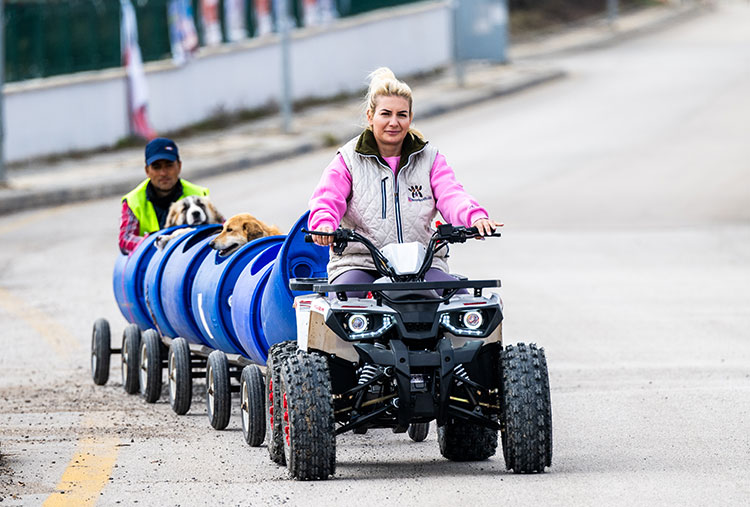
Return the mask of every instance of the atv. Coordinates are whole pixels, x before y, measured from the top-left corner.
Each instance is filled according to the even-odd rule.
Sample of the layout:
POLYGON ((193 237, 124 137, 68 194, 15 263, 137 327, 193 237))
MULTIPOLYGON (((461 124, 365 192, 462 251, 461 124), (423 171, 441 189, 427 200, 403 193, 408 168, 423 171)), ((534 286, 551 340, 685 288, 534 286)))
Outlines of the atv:
POLYGON ((270 456, 278 464, 287 464, 291 477, 298 480, 324 480, 336 473, 336 435, 348 432, 363 433, 372 428, 390 428, 395 432, 407 432, 415 442, 427 437, 430 422, 436 421, 440 453, 452 461, 482 461, 496 454, 499 432, 506 468, 516 473, 539 473, 551 465, 552 443, 550 389, 544 349, 522 343, 502 347, 503 303, 496 293, 483 296, 483 289, 500 287, 500 280, 470 280, 459 277, 454 281, 427 282, 423 279, 436 253, 450 245, 481 236, 476 228, 442 225, 438 226, 427 247, 418 243, 392 244, 380 250, 356 231, 341 228, 325 235, 333 235, 333 251, 341 254, 350 242, 359 242, 368 249, 381 278, 370 284, 328 284, 326 279, 291 279, 290 289, 309 293, 295 298, 298 338, 271 346, 266 371, 266 409, 270 456))

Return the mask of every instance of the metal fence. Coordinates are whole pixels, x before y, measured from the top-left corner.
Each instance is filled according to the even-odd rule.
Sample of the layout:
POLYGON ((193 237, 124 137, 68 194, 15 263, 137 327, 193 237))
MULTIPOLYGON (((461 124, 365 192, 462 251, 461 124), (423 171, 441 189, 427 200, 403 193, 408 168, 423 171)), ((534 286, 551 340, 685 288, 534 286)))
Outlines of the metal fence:
MULTIPOLYGON (((5 0, 5 82, 20 81, 35 78, 120 66, 120 0, 5 0)), ((138 23, 139 39, 143 60, 151 61, 169 58, 171 54, 167 16, 167 0, 133 0, 138 23)), ((420 0, 336 0, 337 11, 341 17, 354 15, 380 8, 412 3, 420 0)), ((246 0, 246 22, 249 38, 254 35, 256 26, 252 0, 246 0)), ((302 0, 288 0, 297 26, 302 26, 302 0)), ((196 26, 201 27, 199 0, 192 0, 196 26)), ((223 34, 224 17, 223 0, 220 0, 219 9, 223 34)), ((203 44, 201 29, 198 29, 200 44, 203 44)))

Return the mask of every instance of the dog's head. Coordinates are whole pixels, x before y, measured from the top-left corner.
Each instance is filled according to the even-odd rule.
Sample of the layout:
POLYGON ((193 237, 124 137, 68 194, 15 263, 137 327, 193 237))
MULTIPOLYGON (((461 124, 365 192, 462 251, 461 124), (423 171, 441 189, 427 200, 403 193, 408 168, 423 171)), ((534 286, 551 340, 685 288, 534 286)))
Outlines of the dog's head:
POLYGON ((229 255, 252 240, 266 236, 280 234, 280 231, 274 226, 268 226, 248 213, 243 213, 231 217, 224 222, 223 229, 220 234, 209 243, 210 247, 219 251, 219 255, 224 256, 229 255))
POLYGON ((175 202, 170 206, 165 227, 180 225, 191 225, 189 226, 217 223, 221 223, 225 220, 206 196, 189 196, 175 202))

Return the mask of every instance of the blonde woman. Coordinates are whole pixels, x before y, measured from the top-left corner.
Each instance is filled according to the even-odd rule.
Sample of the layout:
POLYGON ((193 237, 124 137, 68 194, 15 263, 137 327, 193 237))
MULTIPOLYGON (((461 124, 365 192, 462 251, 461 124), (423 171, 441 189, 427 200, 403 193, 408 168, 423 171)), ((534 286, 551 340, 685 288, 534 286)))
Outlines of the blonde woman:
MULTIPOLYGON (((397 79, 390 69, 382 67, 369 74, 370 83, 366 99, 367 126, 362 133, 342 146, 324 172, 309 202, 310 214, 308 225, 311 231, 331 232, 340 226, 356 230, 381 248, 390 243, 416 241, 427 245, 433 232, 432 224, 438 210, 445 221, 454 225, 476 226, 483 235, 489 235, 501 224, 489 219, 488 213, 463 188, 443 155, 411 126, 413 117, 412 92, 407 84, 397 79)), ((350 244, 342 254, 331 253, 328 269, 329 283, 352 284, 371 283, 378 276, 370 255, 362 245, 350 244)), ((425 276, 426 281, 452 281, 445 258, 445 250, 440 250, 425 276)), ((312 235, 316 245, 327 246, 333 242, 330 236, 312 235)))

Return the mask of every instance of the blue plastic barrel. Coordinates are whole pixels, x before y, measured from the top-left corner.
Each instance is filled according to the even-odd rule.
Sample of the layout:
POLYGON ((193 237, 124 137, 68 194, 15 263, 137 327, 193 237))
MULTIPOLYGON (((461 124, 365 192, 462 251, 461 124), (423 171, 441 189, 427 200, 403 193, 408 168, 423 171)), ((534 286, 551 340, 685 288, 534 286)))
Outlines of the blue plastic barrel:
POLYGON ((159 233, 149 235, 128 255, 120 255, 116 261, 113 276, 113 287, 117 303, 123 315, 128 322, 137 324, 141 330, 147 330, 156 326, 150 317, 143 292, 145 273, 151 258, 157 250, 154 244, 155 239, 162 233, 175 229, 171 228, 159 233))
POLYGON ((209 342, 203 336, 193 317, 191 307, 191 290, 195 275, 202 262, 213 250, 208 244, 221 229, 221 225, 213 224, 196 227, 194 231, 187 234, 187 239, 181 242, 165 260, 162 277, 161 290, 161 299, 165 317, 177 336, 182 337, 192 343, 211 346, 209 342))
POLYGON ((236 283, 244 268, 254 260, 256 256, 273 245, 280 245, 284 240, 284 236, 262 237, 245 245, 229 256, 221 257, 218 251, 211 252, 205 257, 196 273, 192 288, 191 298, 193 317, 200 329, 203 336, 207 338, 211 347, 230 353, 245 355, 244 349, 239 342, 232 323, 231 308, 236 283))
POLYGON ((269 346, 285 340, 296 340, 297 335, 295 311, 292 306, 295 297, 305 292, 292 291, 289 287, 289 278, 327 278, 327 266, 329 258, 329 248, 305 242, 302 230, 307 228, 309 210, 296 222, 290 231, 280 251, 271 271, 269 279, 262 297, 261 312, 261 320, 265 338, 269 346))
POLYGON ((161 335, 169 337, 175 337, 179 336, 169 323, 165 314, 161 297, 161 285, 166 261, 179 245, 190 238, 190 234, 188 233, 170 240, 165 248, 161 250, 157 248, 151 258, 145 273, 144 282, 144 294, 146 305, 150 318, 155 324, 157 329, 161 335))
POLYGON ((265 337, 260 317, 261 311, 261 302, 271 271, 282 245, 281 243, 275 243, 260 253, 246 266, 239 276, 236 282, 232 299, 231 312, 232 323, 240 344, 248 357, 254 362, 265 363, 269 346, 265 337))

